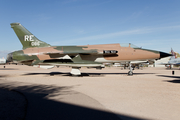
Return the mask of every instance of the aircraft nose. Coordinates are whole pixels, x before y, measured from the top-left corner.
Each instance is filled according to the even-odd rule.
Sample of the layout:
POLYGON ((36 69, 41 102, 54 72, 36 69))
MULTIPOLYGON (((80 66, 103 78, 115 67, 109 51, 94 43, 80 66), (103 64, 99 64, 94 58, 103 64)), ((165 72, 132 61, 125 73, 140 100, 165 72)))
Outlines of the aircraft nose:
POLYGON ((160 58, 169 57, 167 56, 172 56, 172 54, 167 53, 163 52, 159 52, 160 54, 160 58))
POLYGON ((13 60, 13 54, 11 53, 10 52, 7 56, 7 62, 12 62, 13 60))

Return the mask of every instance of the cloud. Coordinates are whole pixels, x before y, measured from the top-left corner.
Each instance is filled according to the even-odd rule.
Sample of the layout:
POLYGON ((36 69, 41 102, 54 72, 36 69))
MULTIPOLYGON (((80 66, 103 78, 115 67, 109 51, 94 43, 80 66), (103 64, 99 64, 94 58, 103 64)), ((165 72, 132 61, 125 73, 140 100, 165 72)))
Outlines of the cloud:
POLYGON ((153 30, 159 30, 163 31, 173 29, 179 29, 180 27, 180 25, 175 25, 177 26, 170 26, 160 27, 150 28, 153 30))
MULTIPOLYGON (((175 29, 180 29, 180 25, 176 26, 172 26, 162 27, 157 27, 151 28, 153 27, 146 28, 148 27, 144 28, 141 28, 132 30, 120 31, 112 33, 103 34, 99 35, 95 35, 86 37, 79 38, 67 40, 63 41, 66 43, 73 43, 75 41, 77 42, 75 43, 80 42, 81 42, 93 40, 98 40, 110 38, 122 36, 142 34, 153 33, 153 32, 164 31, 175 29)), ((62 40, 61 43, 63 42, 62 40)))
POLYGON ((84 41, 97 40, 108 38, 111 38, 119 36, 127 35, 138 34, 142 34, 147 33, 152 31, 148 30, 140 29, 137 29, 133 30, 123 31, 117 32, 104 34, 91 36, 74 39, 64 41, 67 43, 67 42, 71 43, 75 42, 73 41, 79 42, 83 41, 84 43, 84 41))

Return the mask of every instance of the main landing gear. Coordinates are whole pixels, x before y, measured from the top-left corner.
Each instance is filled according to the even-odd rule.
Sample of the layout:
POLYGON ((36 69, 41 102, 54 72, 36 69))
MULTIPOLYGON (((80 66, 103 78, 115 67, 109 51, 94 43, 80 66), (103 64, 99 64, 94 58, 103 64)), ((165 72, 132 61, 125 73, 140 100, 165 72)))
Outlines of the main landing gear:
POLYGON ((130 71, 128 72, 128 76, 133 76, 133 68, 131 67, 131 63, 129 61, 129 67, 130 71))

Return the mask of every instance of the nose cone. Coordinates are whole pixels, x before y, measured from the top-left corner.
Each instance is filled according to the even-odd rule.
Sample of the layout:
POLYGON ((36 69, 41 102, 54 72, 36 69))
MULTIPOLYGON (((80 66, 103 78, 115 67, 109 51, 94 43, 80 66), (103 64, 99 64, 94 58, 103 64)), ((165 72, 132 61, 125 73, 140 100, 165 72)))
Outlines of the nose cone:
POLYGON ((7 62, 12 62, 13 60, 13 54, 11 53, 10 52, 7 56, 7 62))
POLYGON ((172 56, 172 54, 167 53, 163 52, 159 52, 160 54, 160 58, 169 57, 167 56, 172 56))

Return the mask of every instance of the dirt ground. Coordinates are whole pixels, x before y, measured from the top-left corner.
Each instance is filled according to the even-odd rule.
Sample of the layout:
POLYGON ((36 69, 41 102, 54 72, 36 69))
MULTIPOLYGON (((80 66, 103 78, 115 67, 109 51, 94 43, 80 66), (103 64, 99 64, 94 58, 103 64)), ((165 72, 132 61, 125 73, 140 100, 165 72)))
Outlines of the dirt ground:
MULTIPOLYGON (((18 91, 25 100, 27 100, 27 104, 22 102, 21 113, 26 108, 24 115, 26 120, 44 119, 42 120, 55 119, 76 119, 80 120, 89 119, 102 119, 113 120, 117 119, 128 120, 144 119, 165 120, 179 120, 180 116, 180 70, 176 69, 170 70, 163 68, 143 68, 143 70, 134 70, 134 76, 127 76, 128 69, 124 70, 118 67, 108 67, 101 70, 81 68, 82 76, 76 77, 70 75, 71 68, 67 67, 61 67, 47 70, 45 69, 37 68, 21 65, 6 65, 6 69, 4 66, 0 66, 0 89, 0 94, 5 93, 4 88, 10 92, 14 91, 18 91), (174 71, 175 75, 172 75, 172 71, 174 71)), ((8 98, 2 98, 8 104, 10 99, 8 98)), ((13 105, 17 105, 14 101, 13 104, 9 104, 11 110, 13 105)), ((20 99, 18 94, 17 97, 13 98, 15 100, 15 98, 20 99)), ((10 112, 7 108, 7 106, 5 111, 10 112)), ((1 111, 5 107, 0 107, 1 111)), ((21 116, 24 116, 19 113, 16 114, 21 116)), ((6 93, 2 96, 8 95, 6 93)), ((2 100, 1 96, 0 100, 2 100)))

